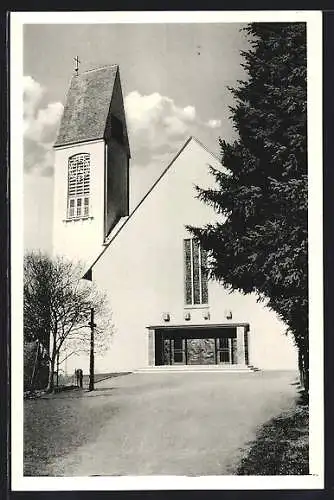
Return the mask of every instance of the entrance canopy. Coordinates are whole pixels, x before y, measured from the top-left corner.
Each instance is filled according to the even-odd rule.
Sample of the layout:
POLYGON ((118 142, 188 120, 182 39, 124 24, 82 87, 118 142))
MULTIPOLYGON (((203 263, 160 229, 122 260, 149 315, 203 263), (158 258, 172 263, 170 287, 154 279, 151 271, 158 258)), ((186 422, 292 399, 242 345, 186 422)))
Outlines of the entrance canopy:
POLYGON ((158 325, 148 327, 149 333, 149 366, 169 365, 180 364, 184 365, 205 364, 229 364, 248 365, 248 339, 249 323, 198 325, 158 325))

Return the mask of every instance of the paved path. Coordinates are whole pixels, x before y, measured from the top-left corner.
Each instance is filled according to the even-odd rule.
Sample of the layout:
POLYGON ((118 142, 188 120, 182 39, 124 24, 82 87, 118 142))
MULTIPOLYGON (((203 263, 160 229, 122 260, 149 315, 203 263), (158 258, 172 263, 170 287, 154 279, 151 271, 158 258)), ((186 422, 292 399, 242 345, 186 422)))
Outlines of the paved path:
POLYGON ((206 373, 133 374, 101 382, 94 393, 84 393, 80 400, 80 410, 83 421, 92 410, 98 417, 98 423, 91 438, 83 444, 71 449, 68 454, 50 461, 44 474, 74 476, 105 475, 190 475, 233 474, 247 443, 255 437, 256 429, 272 417, 293 406, 296 395, 296 374, 292 372, 259 372, 238 374, 206 373))

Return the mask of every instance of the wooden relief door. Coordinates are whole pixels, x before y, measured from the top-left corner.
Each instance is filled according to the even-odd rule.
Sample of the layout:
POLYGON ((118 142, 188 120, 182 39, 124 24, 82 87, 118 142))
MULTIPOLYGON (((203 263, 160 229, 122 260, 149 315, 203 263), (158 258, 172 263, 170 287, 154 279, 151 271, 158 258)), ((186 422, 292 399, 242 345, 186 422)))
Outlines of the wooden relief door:
POLYGON ((216 341, 217 363, 218 364, 231 364, 232 362, 232 339, 230 338, 217 338, 216 341))
POLYGON ((174 337, 172 340, 172 364, 186 364, 186 339, 185 339, 181 337, 174 337))

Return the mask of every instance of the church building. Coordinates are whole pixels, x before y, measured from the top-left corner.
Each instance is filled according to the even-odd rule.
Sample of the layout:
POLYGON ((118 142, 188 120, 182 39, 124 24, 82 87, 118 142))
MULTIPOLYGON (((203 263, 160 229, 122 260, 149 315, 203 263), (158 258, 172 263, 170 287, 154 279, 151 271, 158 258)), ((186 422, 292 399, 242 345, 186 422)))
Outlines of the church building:
MULTIPOLYGON (((118 65, 113 65, 73 75, 67 97, 64 112, 55 144, 54 193, 53 252, 85 263, 87 273, 102 291, 107 292, 113 316, 114 332, 109 351, 95 360, 96 372, 111 372, 140 370, 215 369, 239 372, 252 369, 296 369, 296 350, 290 337, 285 335, 286 327, 273 312, 257 301, 255 296, 227 292, 219 282, 208 278, 205 268, 207 254, 186 229, 187 225, 200 226, 216 220, 217 216, 212 209, 196 198, 195 186, 214 187, 214 178, 209 172, 209 165, 219 169, 223 168, 219 160, 194 137, 190 137, 165 167, 163 172, 134 209, 130 210, 129 190, 131 181, 130 150, 119 70, 118 65)), ((86 357, 79 361, 87 374, 89 363, 86 357)), ((78 360, 73 356, 73 364, 78 366, 78 360)))

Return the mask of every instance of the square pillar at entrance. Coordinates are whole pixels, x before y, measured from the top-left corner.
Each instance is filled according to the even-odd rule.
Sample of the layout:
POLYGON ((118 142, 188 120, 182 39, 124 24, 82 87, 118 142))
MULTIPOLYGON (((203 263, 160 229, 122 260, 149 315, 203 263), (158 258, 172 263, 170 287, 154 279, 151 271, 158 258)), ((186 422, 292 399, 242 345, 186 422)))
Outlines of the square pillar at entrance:
POLYGON ((244 326, 240 326, 242 327, 237 327, 237 363, 240 365, 246 365, 245 349, 244 334, 244 326))
POLYGON ((154 366, 155 364, 155 332, 153 329, 149 329, 148 332, 148 365, 150 366, 154 366))

